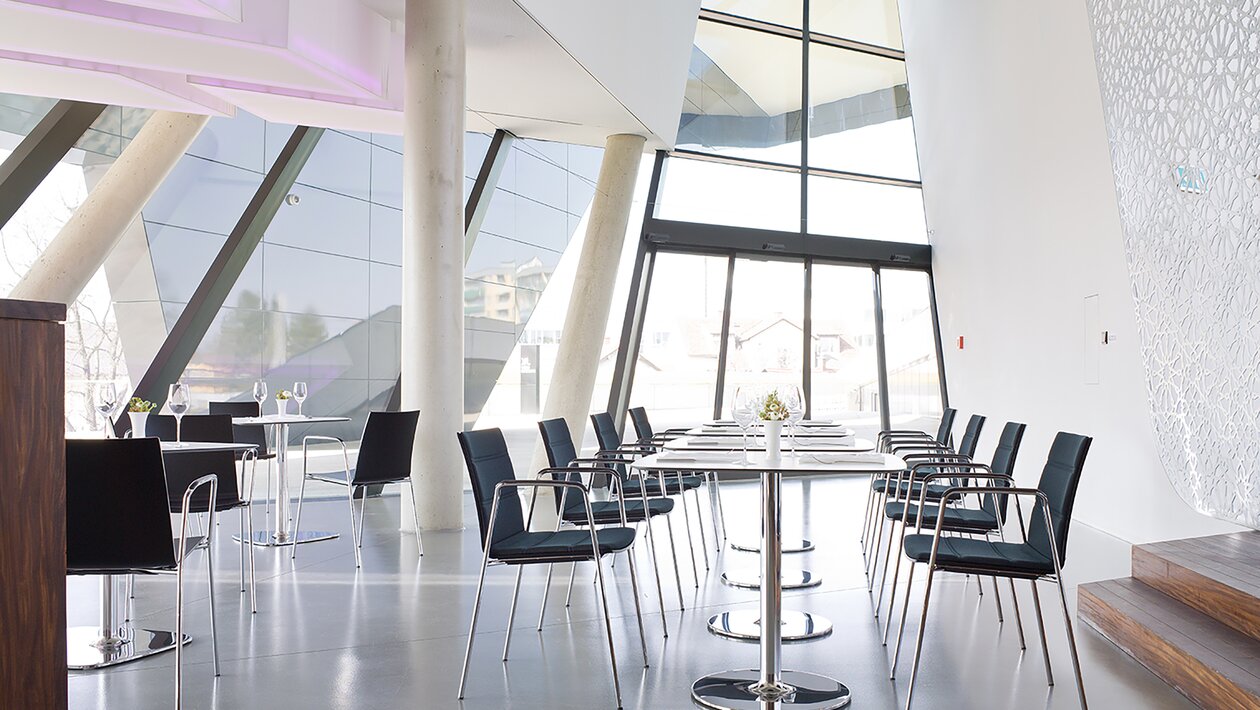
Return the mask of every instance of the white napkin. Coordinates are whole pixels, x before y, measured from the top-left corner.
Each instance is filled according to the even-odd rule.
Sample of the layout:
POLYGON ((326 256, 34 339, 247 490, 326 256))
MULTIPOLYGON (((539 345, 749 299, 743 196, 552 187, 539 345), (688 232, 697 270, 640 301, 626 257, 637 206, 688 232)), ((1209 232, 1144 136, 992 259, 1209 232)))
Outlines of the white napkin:
POLYGON ((709 446, 722 445, 729 443, 729 439, 706 438, 699 437, 688 439, 686 443, 689 446, 709 446))
POLYGON ((821 463, 828 464, 851 463, 882 463, 884 460, 884 455, 879 453, 865 452, 837 452, 833 453, 817 453, 809 454, 809 458, 821 463))

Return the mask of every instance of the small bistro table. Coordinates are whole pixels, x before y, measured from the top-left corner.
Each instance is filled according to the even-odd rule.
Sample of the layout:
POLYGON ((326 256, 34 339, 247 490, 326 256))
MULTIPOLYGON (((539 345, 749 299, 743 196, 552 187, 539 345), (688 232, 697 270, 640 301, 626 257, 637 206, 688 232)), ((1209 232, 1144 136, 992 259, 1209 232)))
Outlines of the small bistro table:
MULTIPOLYGON (((632 463, 632 467, 645 473, 665 470, 714 474, 759 473, 761 481, 762 522, 760 608, 751 622, 760 628, 760 667, 755 669, 724 671, 702 677, 692 684, 692 700, 701 706, 718 710, 768 710, 772 708, 807 708, 811 710, 830 710, 848 705, 852 694, 844 684, 830 677, 812 673, 781 669, 781 656, 785 617, 782 607, 781 564, 781 483, 783 474, 866 474, 904 470, 905 462, 896 456, 872 453, 817 453, 785 454, 771 460, 764 453, 704 452, 684 453, 668 451, 647 456, 632 463)), ((740 612, 725 612, 710 619, 710 628, 735 623, 740 612)), ((820 617, 796 612, 807 625, 831 624, 820 617)))
MULTIPOLYGON (((67 667, 72 670, 87 670, 117 665, 174 649, 176 645, 175 632, 170 630, 136 629, 128 618, 119 619, 116 599, 126 597, 117 595, 115 575, 100 575, 101 597, 100 621, 98 626, 70 627, 67 631, 67 667)), ((204 442, 177 442, 162 441, 161 446, 163 457, 187 453, 217 451, 238 452, 256 448, 248 444, 204 442)), ((193 639, 185 633, 181 643, 187 644, 193 639)))
MULTIPOLYGON (((350 421, 348 417, 334 416, 266 415, 255 417, 232 417, 233 425, 260 425, 273 427, 278 477, 276 491, 275 508, 277 516, 276 529, 256 531, 251 542, 255 545, 272 547, 315 542, 338 538, 338 533, 323 531, 303 531, 296 536, 291 529, 289 512, 291 504, 288 485, 288 427, 295 424, 330 423, 350 421)), ((240 540, 241 534, 234 538, 240 540)))

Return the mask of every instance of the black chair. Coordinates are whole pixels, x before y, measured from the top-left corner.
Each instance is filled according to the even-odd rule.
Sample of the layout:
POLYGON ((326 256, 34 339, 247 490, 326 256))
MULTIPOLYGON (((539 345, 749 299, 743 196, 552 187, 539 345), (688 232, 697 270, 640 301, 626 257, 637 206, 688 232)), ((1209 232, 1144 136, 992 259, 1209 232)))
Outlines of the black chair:
MULTIPOLYGON (((631 555, 636 533, 624 523, 615 527, 597 528, 587 485, 571 480, 519 480, 515 477, 506 443, 500 430, 490 429, 457 433, 471 482, 482 544, 484 551, 459 690, 459 699, 464 697, 468 668, 487 567, 492 561, 518 567, 509 615, 503 655, 506 659, 524 565, 591 561, 596 563, 596 578, 600 591, 610 655, 617 708, 622 708, 621 694, 607 598, 600 561, 603 556, 623 552, 631 555), (519 491, 541 489, 578 496, 586 513, 585 530, 529 531, 529 521, 523 516, 519 491)), ((646 646, 639 603, 637 580, 631 556, 631 575, 645 667, 647 663, 646 646)), ((574 467, 543 472, 556 474, 564 478, 583 471, 574 467)))
POLYGON ((949 445, 952 428, 958 411, 948 407, 943 410, 939 424, 937 434, 933 437, 925 432, 917 430, 901 430, 893 429, 881 431, 877 438, 877 442, 881 447, 888 442, 900 441, 929 440, 941 445, 949 445))
MULTIPOLYGON (((1048 683, 1054 685, 1037 588, 1037 581, 1052 581, 1057 584, 1082 710, 1087 706, 1076 645, 1061 574, 1065 557, 1074 501, 1080 477, 1092 438, 1060 431, 1054 439, 1037 488, 997 486, 971 487, 950 487, 939 504, 946 507, 953 499, 973 494, 1008 497, 1022 496, 1034 498, 1036 505, 1026 530, 1020 525, 1023 541, 1014 543, 947 533, 944 528, 945 516, 937 516, 934 533, 922 534, 924 519, 917 521, 916 533, 904 538, 903 551, 912 562, 928 564, 928 575, 905 708, 910 709, 922 647, 934 575, 937 570, 969 574, 1029 580, 1040 632, 1048 683)), ((902 634, 900 630, 892 664, 895 668, 902 634)), ((902 625, 904 630, 906 609, 902 609, 902 625)), ((926 499, 920 498, 920 510, 926 499)), ((909 573, 912 582, 913 564, 909 573)))
MULTIPOLYGON (((659 448, 669 441, 686 435, 687 428, 672 428, 658 434, 654 431, 645 408, 635 407, 628 410, 639 444, 659 448)), ((711 491, 710 502, 711 523, 713 527, 715 539, 715 550, 720 552, 722 543, 727 540, 719 480, 715 475, 708 473, 704 475, 705 486, 711 491), (718 525, 721 520, 721 541, 718 540, 719 532, 718 525)))
MULTIPOLYGON (((266 425, 247 425, 233 424, 233 435, 235 443, 251 445, 255 447, 254 461, 266 461, 265 472, 267 486, 264 497, 264 515, 269 521, 272 484, 272 463, 276 458, 276 454, 269 447, 266 425)), ((248 401, 209 401, 209 414, 226 414, 235 417, 260 417, 260 406, 258 402, 252 400, 248 401)), ((236 455, 239 462, 243 460, 247 454, 243 452, 236 455)), ((269 522, 263 528, 269 530, 273 528, 269 522)))
MULTIPOLYGON (((943 455, 954 455, 968 462, 973 457, 986 419, 983 415, 974 414, 970 418, 956 451, 950 446, 940 443, 939 439, 931 440, 885 444, 884 450, 899 456, 909 464, 935 460, 943 455)), ((904 480, 899 473, 877 474, 872 477, 872 498, 877 502, 868 508, 867 514, 872 534, 870 541, 863 544, 864 551, 875 545, 874 554, 867 560, 868 588, 872 588, 879 554, 879 542, 883 527, 884 516, 880 514, 888 500, 890 494, 895 497, 913 494, 916 484, 922 485, 912 477, 904 480)))
MULTIPOLYGON (((952 533, 985 536, 1000 534, 1006 518, 1008 497, 978 494, 979 505, 976 509, 963 506, 942 506, 938 503, 915 504, 911 495, 886 503, 884 514, 891 523, 887 545, 887 555, 892 554, 896 524, 900 522, 901 538, 895 549, 902 550, 908 526, 916 526, 921 514, 925 526, 934 527, 939 515, 944 515, 943 530, 952 533)), ((969 485, 972 479, 986 481, 992 486, 1013 486, 1014 469, 1026 424, 1009 421, 1003 428, 989 465, 972 462, 956 455, 942 455, 938 461, 920 463, 912 467, 908 477, 921 479, 919 494, 925 501, 933 500, 931 489, 935 480, 948 479, 947 486, 969 485)), ((1013 579, 1011 589, 1021 647, 1024 648, 1024 636, 1013 579)), ((901 560, 898 553, 889 600, 889 610, 893 609, 901 560)), ((886 555, 879 593, 876 598, 877 618, 888 572, 889 559, 886 555)), ((996 582, 993 578, 994 600, 999 622, 1005 621, 996 582)), ((890 612, 886 618, 883 636, 885 645, 892 617, 890 612)))
MULTIPOLYGON (((206 486, 210 497, 216 494, 217 483, 213 474, 193 480, 181 493, 179 537, 173 537, 163 456, 158 438, 132 439, 66 440, 66 562, 68 575, 120 575, 170 573, 176 574, 175 689, 175 708, 182 706, 182 660, 184 609, 184 563, 188 542, 188 517, 194 510, 193 498, 206 486)), ((206 554, 214 676, 220 675, 214 605, 213 565, 209 549, 206 554)))
MULTIPOLYGON (((633 485, 625 487, 625 496, 646 495, 650 497, 662 497, 668 495, 678 495, 682 503, 684 520, 689 524, 684 526, 687 535, 692 564, 695 587, 699 587, 698 567, 690 524, 690 513, 685 492, 690 491, 695 493, 697 505, 697 520, 703 537, 703 525, 699 515, 699 504, 698 489, 704 482, 700 476, 684 475, 680 472, 655 471, 656 476, 643 476, 645 480, 642 486, 633 485)), ((599 449, 596 455, 614 464, 614 468, 624 475, 628 464, 639 458, 656 452, 656 447, 640 444, 623 444, 611 414, 602 412, 590 415, 596 435, 599 449)), ((705 563, 708 570, 707 544, 703 544, 705 563)))
MULTIPOLYGON (((650 550, 652 557, 665 636, 668 636, 655 540, 650 522, 651 518, 666 515, 674 510, 674 500, 667 498, 650 498, 640 492, 639 498, 627 500, 624 495, 618 495, 615 500, 590 502, 596 525, 619 525, 623 523, 621 515, 624 511, 625 521, 632 524, 646 522, 650 550)), ((566 421, 562 417, 538 422, 549 465, 553 471, 568 468, 587 469, 593 474, 603 474, 617 480, 613 486, 618 493, 630 486, 641 486, 644 479, 636 477, 632 480, 622 478, 604 459, 579 457, 566 421)), ((569 496, 566 490, 556 502, 558 515, 561 521, 576 526, 586 525, 586 513, 579 496, 569 496)), ((537 628, 541 631, 554 567, 550 564, 537 628)), ((564 606, 569 607, 576 567, 576 563, 572 567, 564 606)), ((681 597, 681 584, 675 555, 675 569, 681 597)), ((577 473, 569 475, 568 480, 581 480, 577 473)))
MULTIPOLYGON (((414 519, 419 557, 423 557, 423 548, 411 469, 415 434, 419 417, 419 411, 384 412, 374 411, 368 414, 355 467, 351 468, 345 442, 337 437, 309 435, 303 438, 303 475, 294 527, 296 536, 299 532, 306 480, 311 479, 346 487, 356 564, 356 568, 361 567, 362 528, 367 495, 360 496, 360 507, 357 525, 355 519, 354 500, 360 489, 367 486, 405 483, 411 487, 414 519), (330 473, 309 473, 307 468, 308 456, 308 443, 313 441, 332 442, 340 446, 343 457, 344 470, 330 473)), ((297 545, 292 545, 291 557, 295 558, 297 545)))

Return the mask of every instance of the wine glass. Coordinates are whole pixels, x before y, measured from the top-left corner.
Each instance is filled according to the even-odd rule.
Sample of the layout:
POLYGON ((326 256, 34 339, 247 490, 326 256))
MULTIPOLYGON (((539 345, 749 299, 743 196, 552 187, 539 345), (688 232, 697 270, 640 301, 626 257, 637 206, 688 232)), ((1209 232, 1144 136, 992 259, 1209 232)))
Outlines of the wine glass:
POLYGON ((266 383, 262 380, 257 380, 253 386, 253 397, 259 406, 258 414, 261 416, 263 412, 263 405, 267 398, 268 391, 266 383))
POLYGON ((106 382, 99 385, 97 393, 96 406, 96 411, 104 417, 104 434, 105 438, 110 438, 110 432, 112 421, 112 415, 118 403, 117 392, 114 382, 106 382))
POLYGON ((308 395, 308 390, 307 383, 303 382, 295 382, 293 388, 293 398, 298 402, 298 416, 302 416, 302 406, 304 401, 308 395))
POLYGON ((177 382, 170 385, 168 393, 167 404, 169 409, 176 419, 176 443, 182 443, 181 434, 181 426, 182 418, 188 411, 190 404, 190 399, 188 386, 181 382, 177 382))
POLYGON ((741 430, 745 457, 748 452, 748 431, 754 420, 755 416, 752 393, 745 387, 737 387, 735 391, 732 409, 732 417, 741 430))
POLYGON ((791 438, 792 453, 796 456, 797 434, 797 428, 804 416, 804 400, 800 386, 790 385, 785 388, 783 399, 788 412, 788 421, 791 438))

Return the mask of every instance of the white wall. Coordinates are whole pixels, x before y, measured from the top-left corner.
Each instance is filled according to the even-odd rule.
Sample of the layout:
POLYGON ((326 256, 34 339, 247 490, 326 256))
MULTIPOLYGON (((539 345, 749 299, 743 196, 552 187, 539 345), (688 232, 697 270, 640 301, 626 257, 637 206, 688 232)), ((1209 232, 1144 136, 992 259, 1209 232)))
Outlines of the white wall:
POLYGON ((1076 519, 1134 543, 1193 536, 1240 529, 1195 513, 1175 494, 1157 457, 1096 72, 1090 24, 1083 0, 1029 3, 1004 0, 900 0, 928 222, 935 251, 935 273, 951 403, 964 417, 977 410, 990 418, 980 451, 987 457, 1003 422, 1012 418, 1029 424, 1016 476, 1025 484, 1035 483, 1053 434, 1062 429, 1095 437, 1078 496, 1076 519), (1084 384, 1084 297, 1099 294, 1101 328, 1112 332, 1116 341, 1100 349, 1099 384, 1084 384), (958 335, 967 337, 964 351, 955 347, 958 335))

